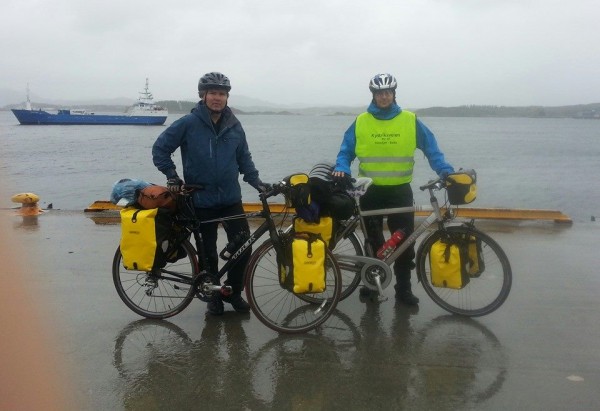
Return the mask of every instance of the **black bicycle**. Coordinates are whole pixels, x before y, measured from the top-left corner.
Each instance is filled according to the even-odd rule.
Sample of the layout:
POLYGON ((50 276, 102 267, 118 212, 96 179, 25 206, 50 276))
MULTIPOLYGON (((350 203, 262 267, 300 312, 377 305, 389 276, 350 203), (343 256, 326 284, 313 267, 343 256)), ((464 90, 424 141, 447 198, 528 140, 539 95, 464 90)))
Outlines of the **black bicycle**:
POLYGON ((112 267, 113 279, 117 292, 122 300, 132 311, 146 318, 162 319, 174 316, 184 310, 195 297, 207 303, 217 292, 225 296, 231 294, 231 286, 221 285, 219 281, 266 232, 270 236, 253 252, 245 272, 245 283, 246 295, 253 314, 264 324, 273 330, 284 333, 300 333, 310 331, 325 322, 335 309, 341 295, 342 280, 339 267, 331 251, 326 250, 326 288, 324 292, 312 294, 295 294, 282 286, 279 279, 279 265, 277 257, 289 236, 274 220, 267 199, 280 194, 290 197, 290 185, 283 181, 273 185, 271 189, 259 195, 263 210, 236 216, 212 220, 207 222, 221 222, 236 218, 246 218, 263 219, 262 223, 232 253, 230 258, 217 273, 209 273, 200 230, 200 221, 195 212, 191 194, 202 186, 185 185, 177 197, 177 211, 174 215, 173 229, 166 255, 172 256, 164 267, 154 268, 150 271, 138 271, 127 269, 123 265, 120 247, 116 250, 112 267), (195 246, 190 242, 193 237, 195 246))

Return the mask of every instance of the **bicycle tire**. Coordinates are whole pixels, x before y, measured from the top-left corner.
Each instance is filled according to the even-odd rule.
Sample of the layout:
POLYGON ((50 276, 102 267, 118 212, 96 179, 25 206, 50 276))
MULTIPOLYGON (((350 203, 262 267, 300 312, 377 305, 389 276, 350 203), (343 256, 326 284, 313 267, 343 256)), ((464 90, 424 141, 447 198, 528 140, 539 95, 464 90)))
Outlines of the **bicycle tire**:
POLYGON ((129 309, 143 317, 153 319, 162 319, 174 316, 184 310, 193 300, 195 293, 194 279, 198 274, 198 266, 194 248, 187 239, 181 245, 187 255, 175 262, 169 263, 162 269, 149 272, 129 270, 125 269, 122 263, 122 258, 120 247, 116 249, 112 268, 114 285, 119 296, 129 309))
MULTIPOLYGON (((326 250, 327 254, 326 265, 326 289, 320 297, 322 305, 317 308, 314 304, 285 289, 280 285, 276 252, 272 240, 267 240, 253 253, 246 269, 245 278, 246 294, 253 313, 266 326, 280 333, 304 333, 312 330, 324 323, 334 311, 341 296, 341 275, 339 267, 330 250, 326 250)), ((306 297, 308 293, 301 296, 306 297)))
POLYGON ((149 319, 139 319, 129 324, 120 332, 115 340, 115 345, 113 355, 113 364, 121 377, 125 378, 129 381, 135 377, 138 381, 149 374, 155 363, 164 363, 165 353, 179 359, 189 354, 193 347, 191 338, 179 327, 171 322, 149 319))
POLYGON ((427 323, 418 333, 420 337, 413 358, 420 366, 412 376, 416 402, 410 404, 416 409, 427 409, 436 408, 437 398, 428 395, 428 388, 435 385, 446 398, 445 409, 481 409, 487 407, 481 405, 500 392, 507 378, 508 357, 500 341, 492 331, 475 319, 464 316, 444 314, 427 323), (441 386, 440 381, 445 381, 441 386))
MULTIPOLYGON (((332 251, 335 256, 337 254, 342 255, 353 255, 360 256, 364 255, 361 240, 355 232, 352 232, 346 237, 339 240, 332 251)), ((355 271, 350 269, 345 269, 340 266, 340 269, 342 277, 342 291, 340 301, 350 296, 354 292, 361 282, 361 275, 360 270, 355 271)))
POLYGON ((482 316, 491 313, 500 307, 508 297, 512 284, 512 273, 510 263, 505 253, 497 242, 489 236, 473 227, 467 226, 452 226, 434 232, 424 239, 417 252, 417 274, 425 291, 434 302, 444 309, 454 314, 472 317, 482 316), (452 236, 456 235, 463 238, 471 237, 481 242, 481 250, 483 259, 485 263, 485 269, 478 277, 470 277, 467 285, 460 289, 437 287, 432 285, 429 258, 431 247, 437 241, 448 234, 452 236))

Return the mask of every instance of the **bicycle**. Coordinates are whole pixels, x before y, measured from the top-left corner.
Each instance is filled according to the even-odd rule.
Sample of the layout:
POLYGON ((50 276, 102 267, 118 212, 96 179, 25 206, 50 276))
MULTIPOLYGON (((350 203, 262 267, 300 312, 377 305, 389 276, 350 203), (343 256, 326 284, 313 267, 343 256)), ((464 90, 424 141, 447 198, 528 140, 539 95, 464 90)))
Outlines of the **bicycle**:
POLYGON ((245 272, 245 283, 246 295, 253 314, 266 326, 280 333, 298 333, 307 332, 321 325, 333 313, 340 298, 342 281, 339 267, 330 250, 326 250, 326 290, 318 294, 296 294, 282 287, 279 280, 279 265, 276 254, 281 253, 288 234, 278 228, 272 216, 267 199, 280 194, 289 197, 290 185, 282 181, 259 194, 263 210, 230 217, 211 220, 205 222, 223 222, 236 218, 261 218, 262 222, 232 253, 230 258, 217 273, 209 273, 200 232, 200 221, 195 213, 191 194, 202 186, 185 185, 177 197, 177 210, 173 217, 173 228, 166 255, 173 256, 164 267, 157 267, 149 271, 135 271, 124 268, 120 247, 116 250, 112 265, 113 281, 120 298, 132 311, 146 318, 162 319, 174 316, 184 310, 195 297, 207 303, 217 292, 227 297, 231 292, 231 286, 220 284, 220 280, 267 231, 270 236, 252 253, 245 272), (191 237, 197 246, 191 245, 191 237))
POLYGON ((361 177, 356 180, 352 191, 356 204, 354 215, 349 219, 339 223, 339 227, 334 234, 335 245, 334 254, 342 270, 343 284, 342 300, 351 295, 361 282, 369 289, 378 292, 380 301, 386 300, 383 290, 390 284, 393 274, 391 265, 409 246, 416 243, 417 239, 431 227, 437 224, 437 228, 426 236, 419 245, 415 258, 417 278, 427 294, 437 305, 454 314, 474 317, 488 314, 499 308, 507 298, 512 285, 512 272, 508 258, 498 243, 489 236, 476 228, 473 220, 456 225, 450 225, 456 216, 447 200, 441 208, 434 191, 446 189, 448 183, 443 179, 433 180, 418 188, 422 191, 428 190, 432 209, 417 206, 364 211, 360 209, 359 199, 373 181, 369 178, 361 177), (457 241, 470 240, 481 244, 481 255, 486 267, 479 276, 472 276, 464 287, 459 289, 433 286, 429 261, 431 248, 439 239, 453 239, 457 241), (365 233, 364 217, 414 211, 432 211, 399 246, 384 260, 377 259, 366 234, 363 242, 355 231, 359 228, 365 233))

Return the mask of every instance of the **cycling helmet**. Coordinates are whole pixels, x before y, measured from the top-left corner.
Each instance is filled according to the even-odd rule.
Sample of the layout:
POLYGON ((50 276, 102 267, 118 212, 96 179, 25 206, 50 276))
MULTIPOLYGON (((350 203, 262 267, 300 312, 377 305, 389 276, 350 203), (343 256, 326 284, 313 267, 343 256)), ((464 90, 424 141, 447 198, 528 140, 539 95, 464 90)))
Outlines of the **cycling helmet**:
POLYGON ((228 92, 231 90, 231 85, 229 79, 223 74, 219 72, 211 72, 202 76, 199 81, 198 86, 198 90, 201 92, 206 91, 210 89, 217 89, 224 90, 228 92))
POLYGON ((369 85, 369 89, 373 92, 381 90, 390 90, 395 91, 397 84, 395 77, 390 74, 378 74, 371 79, 369 85))

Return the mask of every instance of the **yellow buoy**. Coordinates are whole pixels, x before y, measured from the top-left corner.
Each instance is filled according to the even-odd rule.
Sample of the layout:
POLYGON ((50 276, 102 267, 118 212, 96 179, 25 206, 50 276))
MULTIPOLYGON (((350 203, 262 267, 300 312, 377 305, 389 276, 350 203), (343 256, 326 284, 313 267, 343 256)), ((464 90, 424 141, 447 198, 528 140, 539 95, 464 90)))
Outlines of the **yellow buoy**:
POLYGON ((20 193, 12 196, 11 198, 12 202, 19 203, 21 204, 21 208, 17 211, 19 215, 39 215, 42 211, 38 205, 39 200, 40 200, 39 196, 33 193, 20 193))

